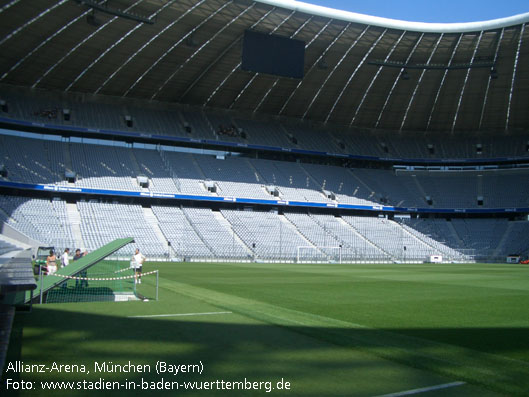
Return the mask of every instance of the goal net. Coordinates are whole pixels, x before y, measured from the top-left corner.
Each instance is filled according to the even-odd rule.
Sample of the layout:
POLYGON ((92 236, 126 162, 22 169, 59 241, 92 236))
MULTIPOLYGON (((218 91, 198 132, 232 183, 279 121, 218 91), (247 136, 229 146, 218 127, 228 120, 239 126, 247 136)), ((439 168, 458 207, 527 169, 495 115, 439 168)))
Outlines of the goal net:
POLYGON ((338 246, 297 246, 297 263, 323 262, 332 263, 342 263, 342 247, 338 246))

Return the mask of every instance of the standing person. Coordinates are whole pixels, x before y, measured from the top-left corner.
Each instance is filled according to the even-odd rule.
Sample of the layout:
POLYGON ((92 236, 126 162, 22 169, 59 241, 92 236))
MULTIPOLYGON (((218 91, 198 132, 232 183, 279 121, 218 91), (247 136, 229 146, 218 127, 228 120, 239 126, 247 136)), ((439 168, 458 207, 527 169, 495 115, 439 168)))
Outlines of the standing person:
POLYGON ((82 257, 81 252, 81 250, 80 249, 76 249, 73 257, 73 261, 75 261, 81 258, 82 257))
MULTIPOLYGON (((75 250, 75 255, 74 253, 73 261, 75 261, 83 257, 87 254, 87 250, 83 253, 82 254, 79 248, 75 250)), ((76 285, 75 283, 76 289, 79 285, 82 289, 83 286, 88 287, 88 280, 84 279, 80 280, 76 278, 76 285)), ((87 272, 88 271, 84 270, 79 273, 80 278, 86 278, 87 276, 87 272)))
POLYGON ((50 275, 54 274, 57 270, 57 259, 55 254, 53 250, 50 250, 49 254, 46 260, 47 274, 50 275))
POLYGON ((131 268, 133 268, 135 273, 135 283, 140 284, 141 284, 141 280, 142 268, 143 264, 146 259, 144 255, 140 253, 140 249, 136 248, 135 253, 132 258, 131 263, 131 268))
MULTIPOLYGON (((66 248, 61 256, 62 267, 65 267, 69 265, 69 248, 66 248)), ((65 280, 62 284, 61 288, 66 289, 67 287, 68 279, 65 279, 65 280)))
POLYGON ((64 251, 64 252, 61 257, 62 267, 65 267, 69 265, 69 248, 66 248, 64 251))

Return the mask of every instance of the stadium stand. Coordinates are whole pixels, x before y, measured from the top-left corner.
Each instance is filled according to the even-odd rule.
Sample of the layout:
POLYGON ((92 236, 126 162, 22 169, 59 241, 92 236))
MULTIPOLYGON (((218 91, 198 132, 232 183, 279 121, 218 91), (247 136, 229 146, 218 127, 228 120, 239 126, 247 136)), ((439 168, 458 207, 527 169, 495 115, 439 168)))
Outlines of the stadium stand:
POLYGON ((368 258, 373 261, 384 262, 391 260, 391 256, 375 245, 370 242, 366 237, 349 224, 341 217, 336 217, 331 215, 319 214, 311 214, 310 217, 324 232, 333 236, 338 242, 341 249, 341 260, 354 260, 357 258, 368 258))
POLYGON ((76 185, 81 187, 128 190, 142 190, 135 181, 136 175, 131 166, 132 160, 131 156, 132 152, 124 148, 116 147, 101 147, 93 144, 88 151, 84 149, 84 145, 74 143, 70 145, 72 165, 78 177, 76 185))
POLYGON ((67 186, 135 191, 178 192, 190 194, 258 198, 271 198, 266 186, 276 186, 282 198, 288 200, 319 202, 330 202, 325 191, 334 193, 337 202, 356 204, 367 204, 380 203, 406 207, 455 208, 485 208, 524 207, 529 205, 529 184, 526 177, 529 170, 524 168, 474 170, 398 171, 330 166, 228 156, 222 160, 216 159, 214 155, 203 155, 154 149, 136 149, 128 147, 105 146, 0 135, 3 166, 8 173, 4 180, 31 183, 46 183, 67 186), (138 175, 145 175, 150 181, 148 188, 142 188, 137 181, 138 175), (210 193, 204 183, 211 180, 218 188, 217 193, 210 193), (66 170, 74 171, 76 178, 74 182, 67 182, 65 175, 66 170), (17 145, 24 145, 25 151, 17 150, 17 145), (431 198, 432 204, 428 204, 427 197, 431 198))
POLYGON ((278 187, 281 198, 291 200, 313 201, 320 202, 324 202, 328 201, 324 195, 321 187, 298 163, 282 162, 278 162, 267 160, 250 159, 250 163, 257 172, 270 185, 278 187))
POLYGON ((164 160, 164 164, 178 180, 177 185, 179 187, 179 191, 184 193, 202 195, 211 195, 203 183, 207 178, 199 166, 195 158, 192 154, 188 153, 164 152, 159 152, 164 160))
MULTIPOLYGON (((322 203, 343 203, 363 205, 383 204, 415 208, 419 207, 467 209, 521 207, 528 205, 529 187, 526 181, 529 170, 524 168, 469 170, 393 170, 341 167, 337 166, 250 158, 238 156, 178 152, 158 147, 135 148, 130 145, 114 146, 47 139, 0 135, 2 159, 6 173, 2 180, 9 181, 142 192, 178 193, 217 197, 244 197, 258 199, 273 199, 272 192, 277 191, 278 199, 322 203), (138 175, 145 175, 149 182, 147 186, 139 186, 138 175), (66 170, 74 171, 76 178, 71 182, 65 176, 66 170), (17 150, 18 145, 24 145, 25 151, 17 150)), ((253 250, 257 231, 249 237, 242 231, 251 215, 234 212, 220 213, 211 210, 176 208, 173 213, 165 207, 153 206, 154 225, 144 222, 146 214, 140 205, 110 204, 98 202, 77 202, 80 230, 77 236, 65 202, 59 198, 52 200, 2 196, 0 209, 3 221, 31 238, 59 248, 81 246, 92 249, 113 239, 124 236, 134 225, 133 219, 142 219, 142 233, 137 236, 138 246, 148 255, 167 258, 169 241, 179 257, 211 259, 216 258, 257 258, 291 260, 296 257, 298 246, 341 247, 342 259, 347 260, 359 255, 380 260, 422 260, 432 254, 441 254, 452 260, 467 260, 469 255, 500 258, 511 252, 523 251, 525 222, 508 222, 506 218, 496 219, 413 220, 409 224, 411 228, 375 218, 342 217, 288 213, 281 215, 255 215, 256 229, 270 229, 270 239, 278 225, 284 226, 284 241, 296 241, 295 245, 278 253, 272 248, 275 240, 253 250), (188 233, 195 237, 193 245, 182 244, 182 236, 188 233), (119 215, 110 221, 108 214, 114 212, 119 215), (508 235, 522 241, 515 243, 508 235), (406 245, 406 253, 398 251, 406 245)), ((318 260, 334 258, 337 248, 325 249, 313 248, 311 254, 318 260)), ((229 120, 214 118, 215 123, 229 120)))
MULTIPOLYGON (((68 247, 82 247, 91 251, 117 238, 132 235, 137 246, 149 257, 165 259, 170 255, 193 260, 297 260, 300 254, 298 247, 303 247, 300 259, 322 261, 355 261, 359 260, 380 261, 425 261, 430 254, 443 254, 452 259, 469 260, 461 254, 415 230, 406 229, 395 222, 385 219, 355 216, 337 217, 330 215, 285 212, 283 216, 274 212, 229 210, 213 211, 208 208, 162 206, 151 206, 156 220, 155 224, 146 220, 146 209, 138 205, 92 201, 78 201, 76 206, 80 217, 80 237, 75 239, 65 201, 60 200, 30 199, 8 196, 0 196, 4 217, 11 226, 34 239, 54 246, 58 250, 68 247), (407 246, 406 253, 398 253, 403 246, 407 246), (42 213, 53 214, 43 218, 42 213)), ((117 256, 128 257, 130 252, 118 251, 117 256)))
POLYGON ((15 137, 0 135, 0 151, 1 161, 6 169, 9 171, 9 179, 31 183, 54 183, 64 179, 65 165, 65 161, 63 155, 63 147, 61 143, 47 140, 20 139, 15 137), (19 149, 24 146, 24 150, 19 149))
POLYGON ((492 256, 499 257, 509 255, 522 255, 526 257, 529 256, 529 250, 527 242, 527 237, 529 234, 529 221, 513 221, 508 224, 506 233, 502 237, 499 243, 495 248, 492 256))
POLYGON ((171 192, 180 191, 180 182, 173 170, 171 164, 164 165, 163 160, 159 152, 151 150, 131 149, 131 158, 137 163, 139 172, 149 178, 149 188, 158 192, 171 192))
POLYGON ((504 260, 506 256, 513 254, 518 255, 527 255, 529 251, 527 245, 527 232, 529 228, 529 222, 525 220, 521 221, 509 221, 503 218, 493 219, 456 219, 448 220, 439 218, 425 219, 415 219, 408 221, 410 231, 417 231, 444 246, 450 247, 461 254, 480 260, 504 260))
MULTIPOLYGON (((89 335, 94 347, 79 362, 109 354, 98 347, 114 344, 124 350, 139 343, 144 363, 165 359, 146 345, 168 346, 188 362, 196 362, 194 353, 211 350, 212 366, 236 374, 228 359, 275 346, 265 370, 281 360, 282 349, 296 366, 277 386, 295 385, 295 394, 405 395, 424 392, 478 395, 483 390, 511 395, 527 393, 527 368, 520 369, 520 352, 527 352, 527 319, 513 302, 521 297, 524 266, 503 265, 529 258, 529 13, 470 23, 417 23, 365 15, 288 0, 197 0, 31 1, 5 0, 0 7, 0 186, 0 375, 13 323, 16 328, 9 357, 50 361, 48 351, 89 335), (27 321, 13 322, 13 304, 137 300, 158 302, 158 282, 165 291, 159 302, 130 305, 131 314, 81 305, 66 309, 74 327, 56 321, 65 311, 53 306, 27 321), (51 266, 44 273, 43 254, 53 246, 57 254, 77 248, 90 253, 54 273, 51 266), (274 59, 262 49, 279 39, 302 50, 295 61, 284 55, 263 70, 249 65, 274 59), (355 381, 341 374, 360 366, 372 373, 399 365, 386 382, 355 381), (147 257, 141 278, 130 259, 136 247, 147 257), (106 331, 125 321, 135 329, 115 338, 106 331), (323 354, 312 354, 304 337, 313 337, 323 354), (502 300, 515 316, 496 316, 502 300), (264 41, 248 48, 247 37, 261 35, 264 41), (274 270, 276 284, 293 292, 280 295, 271 282, 274 270), (247 62, 251 51, 266 55, 259 62, 247 62), (497 293, 489 294, 481 282, 487 277, 497 293), (449 300, 445 302, 427 295, 434 290, 449 300), (236 281, 235 274, 246 278, 251 288, 236 281), (291 330, 304 334, 296 346, 291 330), (282 65, 301 73, 282 73, 282 65), (44 331, 58 340, 38 338, 44 331), (202 349, 187 349, 187 339, 202 349), (453 299, 467 285, 468 293, 453 299), (218 342, 236 355, 217 348, 218 342), (333 382, 336 374, 348 382, 333 382)), ((248 375, 266 373, 254 359, 247 368, 248 375)), ((17 374, 10 384, 25 385, 17 374)))
POLYGON ((238 237, 232 227, 219 211, 215 212, 208 208, 196 208, 182 207, 182 211, 190 225, 192 226, 196 233, 209 248, 217 259, 244 259, 251 256, 251 252, 238 237))
MULTIPOLYGON (((143 95, 119 94, 120 98, 93 92, 30 89, 31 84, 1 83, 1 113, 3 128, 28 129, 35 134, 21 136, 8 132, 0 134, 0 181, 48 185, 48 198, 24 197, 10 191, 0 197, 0 217, 3 222, 31 238, 59 248, 81 246, 92 249, 135 228, 134 220, 141 220, 135 235, 137 245, 148 255, 164 258, 171 256, 194 259, 296 260, 301 246, 315 260, 336 260, 337 247, 343 260, 420 261, 436 253, 456 262, 472 258, 501 258, 509 253, 527 253, 527 223, 520 211, 529 206, 528 147, 524 117, 516 100, 504 126, 508 133, 498 134, 488 111, 484 113, 477 132, 456 126, 458 114, 454 115, 451 134, 447 140, 445 121, 432 110, 428 124, 418 124, 406 131, 406 114, 400 127, 385 113, 386 103, 357 115, 370 118, 372 123, 355 123, 348 110, 326 114, 337 117, 341 124, 328 123, 315 107, 301 110, 306 98, 281 97, 271 92, 252 91, 252 96, 262 98, 255 108, 239 107, 248 99, 242 95, 252 84, 253 78, 234 99, 231 95, 242 88, 235 85, 223 86, 227 78, 201 101, 180 102, 145 101, 143 95), (85 188, 140 193, 147 197, 167 192, 229 201, 233 198, 272 200, 286 206, 283 212, 274 207, 263 209, 217 205, 201 209, 188 202, 167 205, 155 201, 127 202, 113 198, 66 201, 59 188, 85 188), (288 207, 292 201, 333 209, 336 204, 371 206, 374 211, 366 217, 352 212, 320 213, 288 207), (391 220, 393 214, 377 217, 386 205, 415 215, 403 223, 391 220), (476 218, 468 215, 473 210, 504 210, 503 216, 476 218), (229 86, 230 99, 225 103, 209 100, 229 86), (440 217, 444 210, 459 211, 453 219, 440 217), (259 150, 234 152, 251 144, 261 146, 259 150), (344 160, 346 155, 363 156, 363 160, 344 160), (174 147, 176 138, 185 140, 185 147, 174 147), (298 151, 319 151, 318 158, 298 151), (267 106, 274 111, 258 112, 259 106, 267 106), (435 167, 428 166, 430 160, 438 160, 435 167)), ((393 102, 390 114, 410 111, 393 102)), ((188 80, 190 90, 196 84, 188 80)))
POLYGON ((255 171, 247 159, 239 158, 227 157, 223 160, 217 159, 213 156, 194 156, 198 165, 207 179, 214 181, 219 188, 219 195, 235 197, 264 198, 270 198, 263 187, 265 182, 262 176, 255 171))
MULTIPOLYGON (((153 229, 145 218, 143 209, 140 205, 136 205, 117 203, 105 203, 93 201, 88 202, 80 201, 76 203, 81 217, 81 231, 86 250, 92 251, 118 238, 123 238, 132 235, 136 244, 144 254, 153 257, 163 257, 167 252, 166 246, 161 242, 153 229)), ((130 256, 133 253, 120 250, 117 255, 130 256)))
POLYGON ((210 139, 216 139, 215 128, 208 120, 201 111, 182 111, 182 116, 186 123, 191 127, 191 132, 194 138, 210 139))
MULTIPOLYGON (((222 214, 231 224, 235 232, 244 243, 250 248, 254 255, 254 259, 274 261, 292 261, 297 257, 297 246, 310 246, 311 244, 297 231, 295 227, 282 216, 274 212, 249 211, 221 210, 222 214)), ((317 260, 323 255, 316 253, 314 259, 317 260)))
POLYGON ((204 113, 202 109, 182 108, 176 105, 163 104, 140 106, 135 102, 119 105, 104 97, 85 98, 81 101, 74 96, 59 97, 49 92, 36 93, 22 89, 14 90, 9 86, 3 86, 2 98, 11 104, 9 113, 1 115, 14 120, 24 120, 62 126, 74 126, 120 131, 131 131, 155 134, 240 143, 248 143, 285 148, 323 151, 323 152, 394 158, 445 159, 474 159, 512 157, 527 157, 527 137, 519 131, 507 137, 484 133, 478 137, 464 135, 451 137, 448 141, 438 134, 429 136, 412 132, 401 135, 388 131, 373 132, 367 129, 352 128, 320 127, 294 119, 279 122, 262 116, 258 119, 242 117, 236 113, 204 113), (217 133, 219 125, 233 126, 244 131, 246 138, 217 133), (62 112, 67 108, 72 118, 65 122, 62 112), (124 120, 125 115, 130 115, 133 121, 132 126, 127 126, 124 120), (478 143, 482 148, 481 152, 476 150, 478 143), (429 144, 434 149, 432 154, 428 148, 429 144))
POLYGON ((195 226, 191 224, 185 214, 180 207, 153 206, 152 209, 158 220, 160 228, 176 254, 183 259, 187 259, 196 258, 202 260, 210 260, 214 258, 214 254, 212 250, 201 237, 195 226))
POLYGON ((0 196, 0 207, 2 210, 3 221, 17 230, 33 239, 53 246, 62 248, 75 246, 75 243, 70 224, 67 218, 65 201, 59 200, 31 199, 21 197, 9 196, 0 196))
POLYGON ((355 176, 350 169, 342 167, 332 166, 327 166, 316 164, 300 164, 301 167, 321 186, 322 190, 330 193, 334 193, 337 201, 352 204, 368 205, 373 203, 372 197, 374 193, 369 187, 355 176))
POLYGON ((408 233, 396 223, 390 220, 370 217, 357 217, 345 216, 344 220, 349 224, 357 231, 363 235, 366 240, 397 261, 404 261, 408 260, 417 261, 422 261, 430 255, 435 254, 439 254, 439 252, 433 250, 420 240, 408 233))

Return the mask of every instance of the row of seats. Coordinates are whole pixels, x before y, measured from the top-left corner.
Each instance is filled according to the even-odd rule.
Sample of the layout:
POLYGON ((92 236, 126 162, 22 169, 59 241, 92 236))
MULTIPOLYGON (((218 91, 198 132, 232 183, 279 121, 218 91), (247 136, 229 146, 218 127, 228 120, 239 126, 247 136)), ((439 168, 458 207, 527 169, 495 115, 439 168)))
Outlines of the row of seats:
MULTIPOLYGON (((95 201, 88 202, 78 201, 77 206, 81 219, 80 227, 84 246, 90 251, 94 250, 101 246, 110 242, 117 238, 121 238, 133 236, 137 245, 141 248, 145 255, 155 256, 159 256, 167 252, 167 247, 160 241, 152 227, 147 223, 144 214, 143 209, 140 205, 132 204, 102 203, 95 201)), ((123 255, 130 255, 130 248, 124 248, 117 253, 123 255)))
MULTIPOLYGON (((286 261, 358 261, 424 261, 431 255, 441 255, 452 261, 467 261, 473 255, 494 253, 497 257, 527 247, 529 222, 510 222, 506 220, 454 219, 451 223, 444 220, 416 219, 404 224, 384 218, 360 216, 339 216, 301 212, 247 211, 231 209, 214 210, 207 208, 155 205, 145 208, 140 205, 114 202, 80 201, 73 205, 59 199, 49 200, 0 195, 1 221, 45 245, 53 245, 58 249, 78 247, 91 251, 117 238, 134 237, 136 245, 149 257, 164 257, 168 255, 194 259, 218 260, 223 259, 286 261), (77 217, 79 221, 78 235, 73 228, 77 217)), ((117 254, 130 257, 130 248, 125 248, 117 254)))
POLYGON ((79 178, 71 185, 79 187, 134 191, 143 191, 136 178, 141 174, 147 176, 150 182, 149 190, 159 192, 264 199, 272 198, 266 187, 275 186, 281 199, 293 201, 332 202, 323 191, 329 191, 335 194, 337 202, 362 205, 385 204, 408 207, 455 208, 504 208, 529 206, 529 169, 467 171, 411 171, 395 172, 387 170, 339 167, 326 165, 285 162, 230 156, 222 160, 209 155, 132 148, 69 143, 0 135, 0 162, 7 172, 7 180, 30 183, 54 183, 60 185, 69 185, 65 178, 65 170, 74 170, 79 178), (216 193, 209 192, 205 184, 209 180, 216 185, 216 193))
POLYGON ((73 247, 75 243, 70 223, 67 218, 66 211, 66 203, 61 200, 57 200, 29 199, 17 196, 4 196, 0 195, 0 216, 2 223, 6 223, 10 226, 31 238, 49 245, 59 247, 73 247))
POLYGON ((122 105, 88 101, 80 102, 73 99, 58 98, 51 94, 23 93, 6 88, 1 97, 8 105, 9 112, 0 112, 0 116, 23 120, 52 124, 78 126, 101 129, 128 130, 172 136, 256 144, 288 148, 298 148, 336 153, 398 158, 488 158, 522 156, 527 156, 527 139, 526 135, 502 136, 497 134, 477 137, 469 135, 452 136, 447 140, 445 134, 429 134, 409 132, 405 134, 396 134, 391 131, 386 132, 382 131, 372 132, 368 130, 333 126, 316 126, 293 120, 281 123, 275 120, 255 120, 228 113, 220 114, 189 109, 182 110, 176 107, 160 104, 140 107, 136 104, 122 105), (230 136, 219 133, 219 125, 232 126, 246 133, 241 136, 230 136), (63 109, 69 109, 69 119, 65 120, 63 116, 63 109), (125 116, 130 116, 131 120, 128 125, 125 116))
POLYGON ((491 258, 504 258, 508 255, 529 254, 529 221, 518 220, 510 221, 504 218, 472 219, 459 218, 451 219, 435 218, 431 219, 414 219, 407 221, 409 230, 417 231, 428 237, 454 249, 466 255, 470 255, 480 260, 487 260, 491 258))
MULTIPOLYGON (((254 253, 255 257, 273 261, 294 260, 297 256, 298 251, 297 247, 310 246, 310 243, 306 241, 293 225, 286 221, 279 215, 273 212, 262 212, 227 210, 221 210, 222 214, 232 226, 234 231, 238 236, 254 253)), ((316 251, 314 254, 315 259, 320 259, 321 255, 316 251)))

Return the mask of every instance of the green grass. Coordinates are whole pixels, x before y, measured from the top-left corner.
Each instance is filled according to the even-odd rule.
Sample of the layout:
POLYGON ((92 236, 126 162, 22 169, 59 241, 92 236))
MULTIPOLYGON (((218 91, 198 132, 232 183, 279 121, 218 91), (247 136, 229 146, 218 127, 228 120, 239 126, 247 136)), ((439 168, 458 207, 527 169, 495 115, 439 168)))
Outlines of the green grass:
MULTIPOLYGON (((165 379, 184 381, 244 380, 277 382, 283 378, 292 384, 291 391, 198 391, 158 392, 162 395, 182 394, 192 396, 233 395, 373 396, 464 380, 465 385, 426 394, 442 396, 529 395, 529 266, 475 264, 467 265, 397 265, 149 263, 143 270, 160 269, 160 300, 147 302, 54 304, 35 306, 31 314, 17 314, 8 361, 21 360, 27 363, 83 364, 92 370, 94 360, 155 365, 159 360, 177 364, 204 363, 203 374, 164 375, 165 379), (128 318, 135 315, 219 312, 233 312, 229 314, 180 317, 128 318)), ((49 380, 138 380, 143 378, 156 382, 163 375, 111 373, 97 374, 93 373, 4 374, 4 379, 9 377, 38 382, 49 380)), ((145 279, 138 291, 152 299, 154 292, 152 279, 145 279)), ((9 394, 27 396, 50 395, 50 391, 32 390, 9 394)), ((76 391, 60 395, 93 395, 93 391, 76 391)), ((111 394, 148 394, 137 390, 111 394)))

